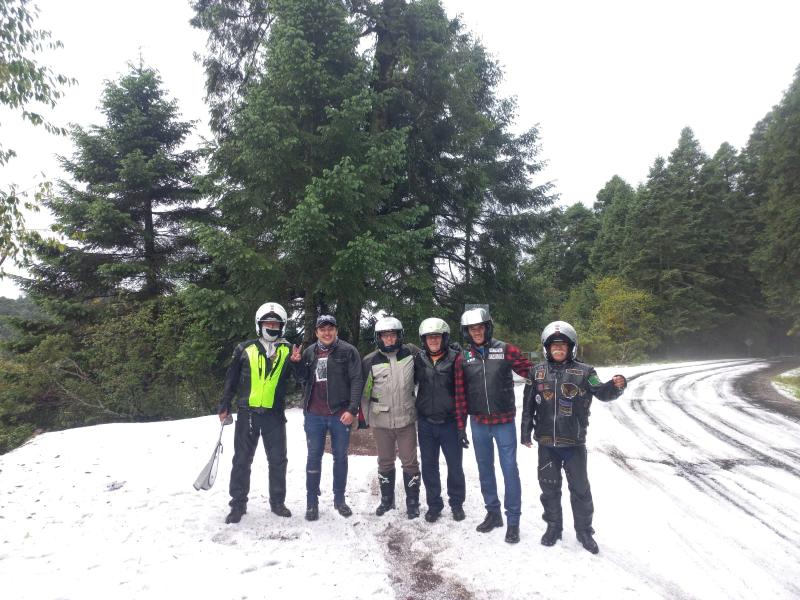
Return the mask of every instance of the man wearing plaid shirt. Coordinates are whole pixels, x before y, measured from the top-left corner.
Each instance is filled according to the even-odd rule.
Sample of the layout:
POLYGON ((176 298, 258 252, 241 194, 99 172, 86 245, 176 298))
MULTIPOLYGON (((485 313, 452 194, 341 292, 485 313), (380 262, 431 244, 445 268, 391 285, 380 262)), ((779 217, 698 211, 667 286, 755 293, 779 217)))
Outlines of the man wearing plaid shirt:
POLYGON ((494 444, 496 443, 505 485, 504 505, 508 522, 505 541, 516 544, 519 540, 519 524, 521 512, 521 486, 516 458, 517 437, 515 423, 516 406, 512 371, 527 379, 532 365, 515 346, 492 338, 493 320, 485 308, 468 309, 461 317, 462 334, 468 345, 456 358, 454 367, 455 399, 455 412, 460 441, 465 448, 469 446, 466 431, 466 418, 469 413, 474 448, 479 472, 480 485, 487 512, 485 519, 476 529, 480 532, 488 532, 503 525, 494 467, 494 444))

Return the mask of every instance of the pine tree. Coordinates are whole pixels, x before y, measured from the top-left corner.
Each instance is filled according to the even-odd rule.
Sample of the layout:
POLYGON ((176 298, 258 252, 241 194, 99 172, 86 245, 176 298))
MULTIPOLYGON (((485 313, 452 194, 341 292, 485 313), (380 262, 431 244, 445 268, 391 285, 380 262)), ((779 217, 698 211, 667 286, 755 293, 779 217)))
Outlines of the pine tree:
POLYGON ((581 203, 577 203, 567 208, 555 208, 550 211, 550 222, 547 228, 547 232, 533 250, 533 264, 534 272, 540 273, 550 284, 555 289, 559 290, 558 305, 565 300, 573 287, 581 284, 592 275, 589 259, 598 231, 598 220, 595 214, 581 203))
POLYGON ((29 267, 33 277, 22 282, 26 290, 38 297, 56 298, 81 303, 96 298, 131 294, 140 299, 155 298, 171 290, 190 267, 194 244, 187 232, 187 220, 203 218, 204 211, 196 207, 199 196, 191 181, 195 172, 196 152, 180 149, 191 129, 191 123, 179 121, 177 103, 167 99, 158 74, 152 69, 138 65, 115 82, 108 82, 103 95, 101 109, 106 118, 106 124, 85 129, 75 126, 72 136, 76 149, 72 158, 61 160, 64 169, 75 180, 60 182, 60 194, 45 200, 57 224, 53 227, 67 242, 40 239, 36 248, 37 260, 29 267))
POLYGON ((759 237, 759 246, 753 254, 753 263, 763 283, 763 289, 771 312, 789 323, 788 332, 793 335, 800 334, 800 67, 794 80, 780 102, 763 121, 763 131, 756 131, 749 144, 751 153, 758 159, 755 188, 755 193, 761 197, 763 209, 759 214, 763 229, 759 237))
POLYGON ((168 100, 155 70, 139 66, 107 85, 102 98, 105 125, 73 129, 74 156, 61 162, 74 181, 60 183, 61 194, 46 201, 64 241, 37 238, 29 277, 20 282, 44 313, 44 319, 15 322, 22 332, 11 340, 12 368, 0 375, 0 423, 13 432, 28 432, 35 428, 53 429, 89 423, 166 418, 207 412, 216 401, 221 375, 215 371, 218 345, 178 292, 181 284, 194 276, 197 261, 189 231, 190 222, 203 219, 207 211, 196 206, 199 196, 192 183, 196 152, 180 150, 192 124, 179 120, 176 102, 168 100))
POLYGON ((540 211, 552 202, 549 183, 534 184, 533 180, 543 165, 537 160, 539 134, 535 127, 518 136, 509 132, 515 117, 515 101, 498 97, 497 88, 502 79, 502 71, 483 46, 467 33, 458 19, 448 19, 439 0, 385 0, 379 3, 358 2, 369 29, 376 32, 375 65, 372 84, 376 90, 392 92, 391 99, 378 120, 387 126, 408 128, 408 169, 392 195, 397 204, 412 203, 426 208, 418 227, 433 228, 435 233, 428 241, 430 256, 424 269, 434 288, 434 304, 445 307, 454 318, 460 313, 465 302, 485 302, 493 305, 496 315, 518 323, 528 316, 520 310, 523 288, 519 266, 525 251, 542 235, 546 222, 540 211))
POLYGON ((636 286, 654 294, 660 303, 660 314, 667 329, 665 337, 678 344, 685 344, 695 332, 714 330, 727 313, 721 276, 717 274, 715 263, 720 252, 720 237, 715 229, 720 202, 706 193, 707 175, 703 168, 708 161, 690 129, 682 130, 677 148, 671 153, 668 164, 657 158, 644 189, 639 191, 631 218, 631 257, 622 275, 636 286))
POLYGON ((416 285, 406 272, 406 265, 421 262, 427 231, 414 227, 420 211, 419 207, 396 205, 387 200, 405 161, 405 133, 401 128, 375 129, 370 126, 374 112, 386 99, 369 87, 370 65, 358 51, 360 32, 342 3, 317 0, 273 2, 270 8, 274 18, 264 48, 264 59, 258 79, 251 84, 231 120, 230 130, 220 134, 220 144, 214 154, 209 184, 219 216, 216 227, 202 230, 203 245, 215 260, 215 272, 209 274, 209 285, 222 285, 230 296, 237 296, 240 312, 268 295, 287 303, 302 297, 306 339, 312 335, 314 318, 320 312, 336 311, 341 318, 343 333, 354 340, 359 336, 361 311, 367 302, 379 303, 389 296, 397 296, 396 288, 416 285))
POLYGON ((269 32, 249 41, 241 55, 264 57, 255 72, 243 70, 235 58, 215 47, 229 26, 235 37, 255 30, 256 22, 211 7, 232 7, 233 0, 198 3, 198 25, 209 30, 213 60, 234 69, 240 101, 228 110, 227 126, 219 129, 220 144, 214 159, 213 185, 208 187, 221 216, 218 232, 203 231, 204 245, 218 267, 208 278, 212 285, 241 290, 240 299, 280 289, 288 302, 301 296, 309 336, 314 312, 336 308, 354 335, 363 308, 386 310, 415 320, 443 307, 452 317, 459 314, 466 300, 491 302, 501 313, 524 315, 519 294, 530 291, 521 280, 521 255, 544 230, 539 210, 550 203, 549 185, 531 183, 539 168, 536 129, 518 136, 509 132, 514 116, 514 102, 496 97, 501 72, 482 46, 464 32, 458 20, 448 20, 439 0, 412 2, 406 0, 270 3, 269 32), (262 226, 266 214, 286 219, 286 227, 262 226), (363 56, 357 51, 363 37, 375 44, 363 56), (329 127, 334 117, 350 125, 349 131, 329 127), (287 46, 287 22, 292 24, 293 43, 287 46), (330 252, 342 253, 332 263, 330 252))
POLYGON ((630 218, 632 210, 636 201, 636 191, 620 177, 615 175, 597 194, 597 200, 594 205, 594 210, 599 220, 599 228, 596 239, 590 254, 590 261, 594 273, 608 275, 619 275, 624 271, 626 263, 630 255, 629 245, 632 234, 630 218))

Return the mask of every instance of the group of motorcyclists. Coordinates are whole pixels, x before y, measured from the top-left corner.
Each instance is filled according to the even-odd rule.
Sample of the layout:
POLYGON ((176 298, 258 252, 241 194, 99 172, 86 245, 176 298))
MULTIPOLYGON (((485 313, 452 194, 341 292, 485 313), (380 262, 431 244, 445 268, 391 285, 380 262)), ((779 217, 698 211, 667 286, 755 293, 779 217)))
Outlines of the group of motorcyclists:
POLYGON ((520 427, 521 444, 528 447, 538 442, 538 477, 547 528, 540 543, 552 547, 562 535, 561 472, 566 472, 577 539, 590 553, 599 552, 592 527, 593 505, 587 473, 585 440, 592 397, 610 401, 622 394, 627 382, 620 374, 603 384, 592 367, 576 360, 578 335, 570 324, 558 320, 544 327, 541 338, 544 361, 534 365, 515 345, 493 338, 493 320, 486 308, 471 308, 463 313, 460 320, 463 348, 450 339, 450 328, 444 320, 433 317, 419 323, 419 347, 406 341, 403 324, 395 317, 381 317, 374 323, 375 350, 361 358, 356 348, 339 338, 336 317, 321 314, 315 321, 316 341, 302 351, 283 337, 289 315, 279 303, 267 302, 257 309, 255 317, 256 338, 237 345, 228 369, 218 413, 221 421, 230 414, 235 399, 238 410, 230 486, 231 501, 226 523, 238 523, 247 510, 251 466, 259 436, 263 441, 268 461, 269 499, 272 512, 285 518, 292 515, 285 503, 287 454, 285 400, 290 372, 302 384, 304 424, 308 451, 306 465, 306 520, 318 520, 322 458, 328 434, 333 458, 333 507, 343 518, 353 515, 345 497, 350 433, 355 426, 371 428, 376 447, 380 501, 374 512, 378 517, 395 508, 396 458, 400 458, 407 518, 420 517, 420 483, 425 484, 426 522, 437 522, 444 509, 439 465, 443 454, 447 468, 446 492, 452 520, 463 521, 466 486, 462 462, 464 449, 469 448, 468 421, 486 513, 476 530, 485 533, 504 525, 495 474, 494 452, 496 447, 504 482, 503 502, 507 523, 505 541, 512 544, 520 541, 521 484, 516 455, 517 448, 515 374, 526 381, 520 427))

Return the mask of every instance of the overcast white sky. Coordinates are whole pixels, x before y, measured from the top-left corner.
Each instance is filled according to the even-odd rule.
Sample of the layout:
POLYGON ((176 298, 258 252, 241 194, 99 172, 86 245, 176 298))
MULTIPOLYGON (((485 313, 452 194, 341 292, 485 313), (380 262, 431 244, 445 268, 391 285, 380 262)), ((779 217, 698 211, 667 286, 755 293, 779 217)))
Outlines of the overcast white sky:
MULTIPOLYGON (((539 0, 444 0, 449 14, 462 13, 465 25, 480 38, 506 70, 502 93, 518 97, 520 131, 538 123, 541 132, 542 156, 549 164, 541 180, 553 180, 564 204, 579 202, 591 205, 598 190, 616 173, 633 185, 643 180, 657 155, 666 156, 673 149, 683 126, 691 126, 706 152, 712 154, 724 140, 741 149, 756 122, 779 101, 800 62, 800 2, 781 0, 676 0, 660 2, 628 0, 543 2, 539 0)), ((198 120, 198 134, 207 135, 202 69, 191 56, 204 50, 205 36, 187 23, 192 14, 187 0, 34 0, 41 10, 39 23, 66 46, 45 59, 48 64, 79 81, 60 102, 52 117, 55 122, 88 125, 103 122, 96 109, 105 80, 117 78, 141 53, 146 63, 158 69, 169 93, 179 100, 184 119, 198 120)), ((20 156, 0 172, 0 184, 15 183, 23 189, 32 189, 42 174, 51 179, 61 176, 54 154, 71 154, 69 139, 49 136, 42 130, 17 124, 7 113, 0 111, 4 146, 16 149, 20 156)), ((8 281, 1 281, 0 295, 17 295, 8 281)), ((48 227, 43 217, 28 219, 31 227, 48 227)))

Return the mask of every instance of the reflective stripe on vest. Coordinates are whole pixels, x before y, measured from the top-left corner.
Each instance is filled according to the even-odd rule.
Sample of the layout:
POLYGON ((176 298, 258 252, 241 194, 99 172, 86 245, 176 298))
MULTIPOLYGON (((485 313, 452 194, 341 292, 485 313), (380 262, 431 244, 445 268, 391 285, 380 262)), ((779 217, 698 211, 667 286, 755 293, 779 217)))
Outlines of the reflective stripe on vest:
POLYGON ((255 343, 245 348, 249 360, 251 376, 250 387, 250 395, 247 404, 252 407, 272 408, 275 400, 275 394, 289 351, 288 347, 280 345, 273 356, 271 367, 268 372, 269 362, 264 354, 260 352, 255 343))

